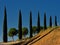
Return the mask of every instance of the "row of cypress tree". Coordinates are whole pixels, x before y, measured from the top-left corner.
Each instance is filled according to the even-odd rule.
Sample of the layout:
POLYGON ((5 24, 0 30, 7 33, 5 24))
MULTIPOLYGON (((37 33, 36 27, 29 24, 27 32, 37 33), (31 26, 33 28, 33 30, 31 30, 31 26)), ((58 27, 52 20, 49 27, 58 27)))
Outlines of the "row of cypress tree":
MULTIPOLYGON (((7 16, 6 12, 6 8, 5 6, 4 13, 4 17, 3 30, 3 42, 7 42, 7 16)), ((19 12, 19 19, 18 26, 18 30, 19 36, 18 34, 19 39, 22 39, 22 18, 21 9, 19 12)), ((30 10, 30 39, 32 36, 32 12, 30 10)), ((38 29, 37 29, 39 33, 40 29, 40 15, 38 11, 38 16, 37 25, 38 29)), ((46 13, 44 13, 44 29, 47 29, 46 20, 46 13)), ((50 27, 52 27, 52 17, 50 15, 50 27)), ((57 17, 55 15, 55 26, 57 26, 57 17)))
POLYGON ((3 42, 7 42, 7 16, 6 12, 6 8, 5 6, 4 13, 4 17, 3 28, 3 42))

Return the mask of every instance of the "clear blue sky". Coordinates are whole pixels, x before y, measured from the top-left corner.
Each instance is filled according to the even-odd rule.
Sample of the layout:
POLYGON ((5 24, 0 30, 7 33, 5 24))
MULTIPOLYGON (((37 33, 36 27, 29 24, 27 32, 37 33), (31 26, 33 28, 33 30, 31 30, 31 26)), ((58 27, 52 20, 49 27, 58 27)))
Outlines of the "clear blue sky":
POLYGON ((56 15, 58 19, 58 23, 60 23, 60 18, 59 20, 60 16, 60 0, 0 0, 0 41, 2 41, 2 35, 3 31, 2 33, 3 29, 2 31, 3 27, 3 23, 4 11, 4 6, 6 6, 7 12, 7 16, 8 26, 8 30, 12 27, 18 28, 18 16, 19 18, 18 13, 21 8, 22 15, 22 19, 23 27, 29 27, 29 13, 31 9, 32 13, 32 15, 33 19, 32 17, 33 21, 33 25, 37 25, 37 14, 39 10, 41 19, 41 24, 43 27, 43 22, 44 12, 46 12, 47 16, 47 25, 49 25, 49 16, 51 15, 53 19, 53 26, 54 24, 54 16, 56 15))

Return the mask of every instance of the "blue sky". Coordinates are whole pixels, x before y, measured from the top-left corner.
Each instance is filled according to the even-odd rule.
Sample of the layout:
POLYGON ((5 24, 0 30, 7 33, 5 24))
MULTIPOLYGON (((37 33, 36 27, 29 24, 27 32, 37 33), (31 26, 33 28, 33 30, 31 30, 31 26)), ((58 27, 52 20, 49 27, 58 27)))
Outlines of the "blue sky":
POLYGON ((32 22, 34 27, 34 25, 37 25, 37 16, 38 10, 40 12, 41 22, 41 26, 43 26, 43 22, 44 12, 46 12, 47 18, 47 25, 49 25, 49 16, 51 15, 53 19, 53 26, 54 24, 54 16, 56 15, 58 19, 57 20, 59 25, 60 21, 59 19, 60 17, 60 0, 0 0, 0 41, 2 41, 2 35, 3 31, 2 33, 3 29, 3 25, 4 11, 4 6, 6 6, 7 12, 7 16, 8 26, 8 30, 12 27, 14 27, 18 29, 18 19, 19 15, 18 14, 20 9, 22 13, 22 21, 23 25, 22 23, 23 27, 28 27, 29 29, 29 12, 32 11, 32 16, 33 22, 32 22))

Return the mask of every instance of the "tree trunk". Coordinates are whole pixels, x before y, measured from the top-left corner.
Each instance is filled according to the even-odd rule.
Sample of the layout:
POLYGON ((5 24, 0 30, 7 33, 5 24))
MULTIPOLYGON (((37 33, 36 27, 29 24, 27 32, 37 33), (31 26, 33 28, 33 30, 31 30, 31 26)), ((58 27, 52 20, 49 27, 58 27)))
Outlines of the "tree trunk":
POLYGON ((12 41, 14 41, 13 35, 12 37, 12 41))

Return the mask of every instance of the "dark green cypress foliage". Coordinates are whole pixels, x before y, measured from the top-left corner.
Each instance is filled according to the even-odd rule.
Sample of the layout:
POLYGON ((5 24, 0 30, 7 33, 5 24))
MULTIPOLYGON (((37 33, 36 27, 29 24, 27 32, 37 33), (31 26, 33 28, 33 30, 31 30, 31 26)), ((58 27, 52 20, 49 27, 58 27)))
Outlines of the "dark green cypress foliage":
POLYGON ((52 27, 52 17, 50 15, 50 27, 52 27))
POLYGON ((44 13, 44 29, 47 29, 46 20, 46 13, 44 13))
POLYGON ((21 9, 19 12, 19 20, 18 29, 18 33, 19 39, 22 39, 22 20, 21 9))
POLYGON ((57 26, 57 17, 55 15, 55 26, 57 26))
POLYGON ((32 36, 32 12, 30 10, 30 39, 32 36))
POLYGON ((4 17, 3 28, 3 42, 7 42, 7 16, 6 12, 6 8, 5 6, 4 13, 4 17))
POLYGON ((40 15, 38 11, 38 17, 37 27, 38 33, 40 30, 40 16, 39 15, 40 15))

